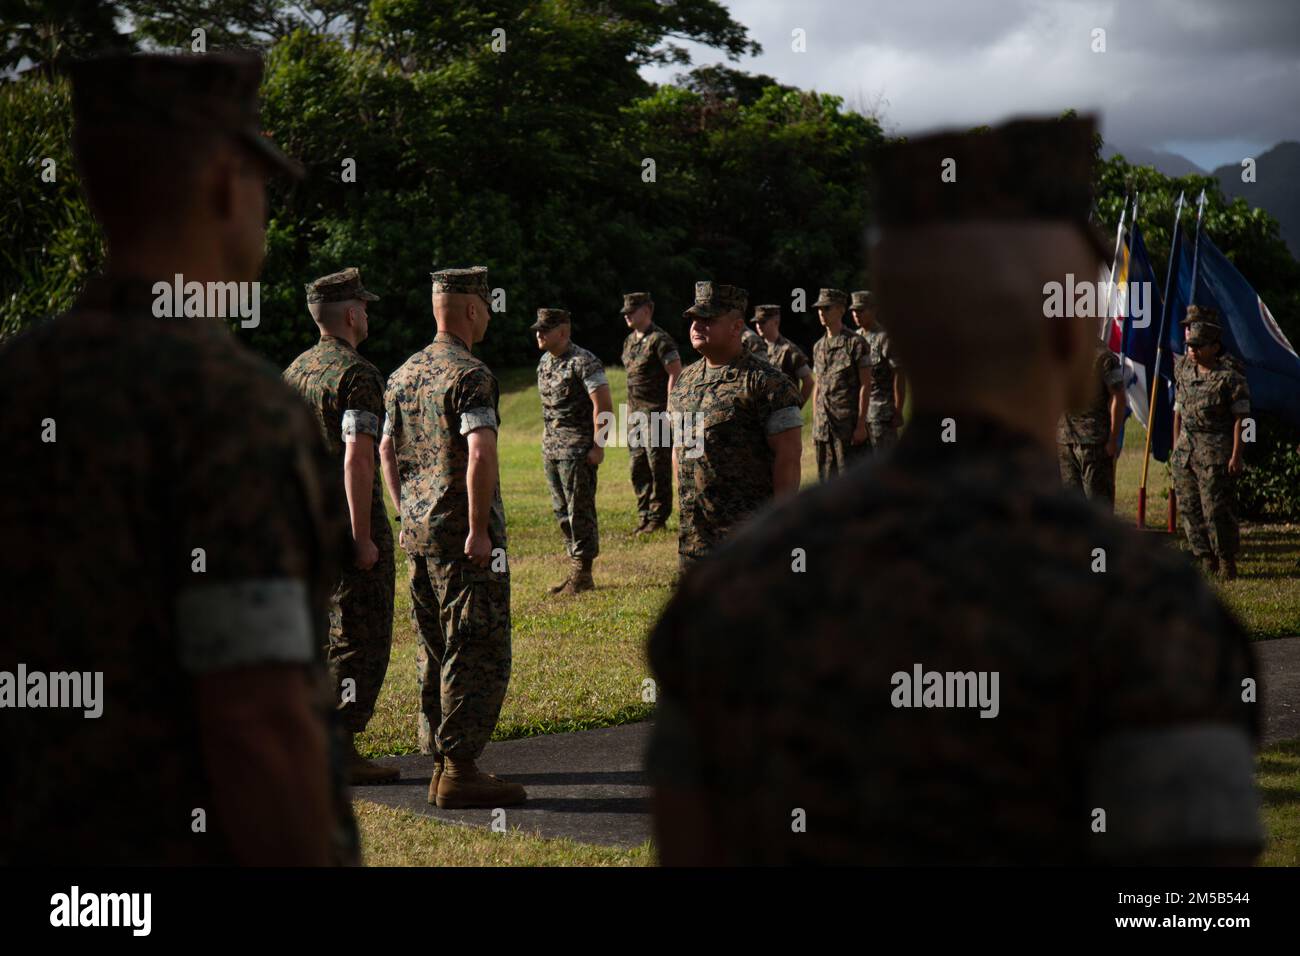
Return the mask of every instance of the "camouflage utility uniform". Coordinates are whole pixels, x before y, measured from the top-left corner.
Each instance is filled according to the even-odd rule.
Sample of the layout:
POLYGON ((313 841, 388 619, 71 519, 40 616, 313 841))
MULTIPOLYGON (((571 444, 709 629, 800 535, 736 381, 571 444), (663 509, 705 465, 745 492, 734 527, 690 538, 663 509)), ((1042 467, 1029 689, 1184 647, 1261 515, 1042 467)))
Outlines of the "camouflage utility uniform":
POLYGON ((496 724, 511 672, 510 576, 505 557, 506 525, 498 480, 486 527, 494 554, 488 568, 479 567, 466 558, 464 548, 470 531, 467 481, 469 433, 477 428, 499 429, 499 392, 496 378, 457 336, 440 331, 429 346, 409 358, 390 378, 386 394, 384 430, 395 447, 402 492, 400 545, 408 554, 412 615, 420 639, 421 748, 456 760, 473 761, 482 753, 496 724))
POLYGON ((767 344, 764 338, 746 326, 742 331, 742 345, 745 350, 764 360, 771 361, 767 344))
POLYGON ((671 447, 660 441, 661 430, 652 416, 666 411, 668 388, 668 366, 681 359, 677 346, 668 334, 657 325, 652 324, 644 334, 633 332, 626 337, 622 353, 622 362, 627 370, 628 414, 643 413, 649 418, 644 433, 629 426, 628 442, 632 484, 636 493, 638 512, 642 524, 666 522, 672 511, 672 478, 671 447))
POLYGON ((1235 416, 1249 414, 1250 396, 1243 365, 1233 356, 1221 351, 1213 368, 1202 372, 1188 354, 1175 359, 1175 410, 1180 413, 1181 429, 1169 459, 1185 534, 1195 556, 1234 561, 1239 549, 1239 528, 1236 507, 1235 479, 1227 469, 1233 446, 1235 416))
POLYGON ((690 416, 683 427, 691 430, 698 447, 677 449, 677 475, 679 490, 679 561, 683 569, 703 557, 734 529, 770 500, 774 492, 772 473, 774 455, 768 443, 769 436, 800 426, 799 395, 787 378, 765 361, 743 350, 729 364, 711 369, 703 358, 685 368, 669 398, 669 413, 690 416))
MULTIPOLYGON (((323 654, 329 597, 350 550, 338 473, 306 408, 273 367, 241 346, 218 319, 154 317, 151 280, 92 280, 71 312, 8 341, 0 350, 0 438, 9 460, 0 475, 0 579, 7 622, 0 634, 0 668, 103 673, 102 715, 86 720, 81 709, 0 709, 0 804, 0 863, 209 864, 235 862, 213 794, 217 786, 206 763, 196 695, 198 679, 248 667, 299 666, 309 672, 321 721, 339 730, 323 654), (195 808, 206 810, 206 832, 192 830, 195 808), (46 421, 54 441, 41 440, 46 421)), ((332 733, 335 859, 355 863, 359 848, 344 775, 342 734, 332 733)))
POLYGON ((1242 680, 1256 676, 1247 640, 1236 620, 1179 555, 1152 543, 1062 488, 1054 462, 1030 436, 968 416, 958 418, 959 442, 943 442, 941 418, 918 415, 885 461, 808 491, 758 518, 730 540, 724 552, 689 572, 651 635, 648 654, 660 689, 647 770, 656 788, 698 797, 726 864, 1082 864, 1168 846, 1195 849, 1207 818, 1226 841, 1259 846, 1263 836, 1252 773, 1259 708, 1241 701, 1242 680), (913 675, 918 665, 928 672, 999 674, 996 718, 984 720, 974 708, 897 706, 896 674, 913 675), (1108 574, 1092 574, 1089 555, 1099 546, 1108 553, 1108 574), (791 573, 790 554, 803 548, 810 574, 791 573), (1093 832, 1093 807, 1106 810, 1106 832, 1093 832), (861 574, 861 555, 871 555, 872 574, 861 574), (791 826, 800 810, 807 827, 791 826))
POLYGON ((867 330, 858 332, 867 345, 871 375, 867 421, 872 452, 880 452, 893 447, 897 442, 900 422, 896 414, 894 388, 899 365, 894 357, 887 333, 878 324, 867 330))
POLYGON ((858 456, 871 448, 866 442, 854 446, 852 439, 858 418, 860 388, 859 369, 870 368, 870 357, 865 340, 845 326, 837 335, 825 334, 813 345, 813 361, 816 384, 813 425, 819 480, 825 480, 841 472, 858 456))
POLYGON ((544 420, 542 450, 545 474, 550 488, 553 510, 566 544, 566 551, 571 558, 590 561, 600 553, 595 499, 598 467, 587 462, 587 454, 595 447, 594 406, 590 393, 608 383, 602 364, 594 354, 572 343, 564 354, 558 357, 544 352, 539 362, 537 376, 544 420))
POLYGON ((1062 482, 1068 487, 1082 490, 1088 498, 1104 502, 1113 508, 1115 493, 1115 461, 1105 450, 1110 437, 1111 427, 1110 409, 1112 396, 1123 392, 1123 372, 1117 356, 1108 347, 1098 344, 1094 363, 1096 388, 1089 404, 1082 412, 1064 414, 1059 421, 1057 436, 1059 468, 1062 482))
MULTIPOLYGON (((370 719, 387 671, 391 651, 395 574, 393 541, 382 493, 378 451, 383 409, 384 379, 378 369, 345 340, 325 334, 317 344, 298 357, 286 370, 283 378, 305 398, 323 435, 336 475, 343 476, 345 446, 361 434, 373 438, 374 476, 370 505, 371 538, 379 551, 378 562, 368 570, 359 569, 348 560, 331 601, 327 656, 344 727, 353 734, 363 731, 370 719), (344 693, 349 685, 355 693, 344 693)), ((339 504, 347 515, 346 497, 339 504)))
POLYGON ((775 342, 766 342, 769 362, 786 376, 797 389, 803 379, 812 374, 812 368, 805 353, 796 345, 783 336, 778 336, 775 342))

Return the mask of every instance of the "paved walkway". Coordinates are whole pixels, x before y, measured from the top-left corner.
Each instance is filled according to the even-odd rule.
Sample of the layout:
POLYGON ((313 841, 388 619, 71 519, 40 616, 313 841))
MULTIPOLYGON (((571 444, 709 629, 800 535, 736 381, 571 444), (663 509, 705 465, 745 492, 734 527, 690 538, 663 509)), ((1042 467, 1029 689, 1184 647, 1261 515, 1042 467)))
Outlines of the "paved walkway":
MULTIPOLYGON (((480 768, 524 785, 530 797, 524 805, 506 809, 506 825, 552 837, 568 837, 582 842, 628 848, 640 845, 650 837, 649 790, 642 771, 643 755, 651 724, 644 722, 616 727, 490 743, 479 761, 480 768)), ((487 826, 492 822, 492 810, 441 810, 427 803, 427 791, 432 769, 432 756, 379 757, 375 762, 400 767, 402 777, 394 784, 353 788, 355 797, 448 821, 487 826)))
MULTIPOLYGON (((489 744, 480 762, 481 768, 525 785, 530 798, 523 806, 506 809, 506 824, 549 837, 567 837, 581 842, 627 848, 640 845, 650 837, 649 790, 642 771, 643 755, 651 724, 647 722, 573 733, 549 735, 489 744)), ((1300 637, 1255 643, 1263 678, 1264 744, 1300 737, 1300 637)), ((400 767, 401 777, 395 784, 354 788, 355 797, 451 822, 487 826, 493 821, 491 810, 440 810, 425 801, 433 758, 425 756, 383 757, 376 762, 400 767)))

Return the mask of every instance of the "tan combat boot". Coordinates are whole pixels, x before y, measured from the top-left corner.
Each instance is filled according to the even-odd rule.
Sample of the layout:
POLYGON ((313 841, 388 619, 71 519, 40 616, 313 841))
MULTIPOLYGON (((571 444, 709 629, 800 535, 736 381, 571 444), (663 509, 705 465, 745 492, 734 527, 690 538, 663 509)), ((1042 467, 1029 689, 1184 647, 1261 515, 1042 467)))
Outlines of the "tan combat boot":
POLYGON ((559 593, 568 594, 576 594, 595 589, 592 573, 593 558, 574 558, 572 575, 559 593))
POLYGON ((374 763, 361 756, 355 748, 355 743, 349 734, 346 755, 348 773, 351 785, 356 786, 362 786, 394 781, 399 778, 399 770, 395 768, 382 766, 374 763))
POLYGON ((438 780, 435 804, 441 809, 491 808, 517 805, 526 801, 526 792, 521 785, 500 779, 491 774, 479 771, 473 761, 458 760, 448 757, 445 761, 443 771, 438 780))
POLYGON ((437 793, 440 779, 444 771, 444 758, 439 755, 435 760, 430 783, 427 794, 427 802, 430 804, 436 804, 437 793))
POLYGON ((1202 556, 1200 560, 1207 575, 1217 576, 1220 571, 1220 565, 1217 556, 1211 554, 1202 556))
POLYGON ((1237 576, 1237 570, 1235 558, 1224 558, 1222 564, 1222 568, 1220 575, 1221 580, 1226 581, 1236 580, 1237 576))

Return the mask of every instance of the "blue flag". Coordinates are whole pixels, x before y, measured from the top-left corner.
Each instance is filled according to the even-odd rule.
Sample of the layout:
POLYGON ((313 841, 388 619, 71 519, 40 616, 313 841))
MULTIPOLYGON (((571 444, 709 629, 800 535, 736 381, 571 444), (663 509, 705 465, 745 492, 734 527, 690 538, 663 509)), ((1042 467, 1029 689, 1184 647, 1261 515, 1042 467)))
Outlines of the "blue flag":
MULTIPOLYGON (((1199 241, 1196 304, 1218 309, 1223 323, 1223 348, 1244 362, 1251 398, 1252 411, 1272 412, 1294 425, 1300 425, 1300 358, 1256 292, 1235 267, 1203 232, 1199 241)), ((1172 297, 1167 346, 1182 354, 1184 350, 1182 319, 1185 315, 1191 287, 1193 248, 1188 240, 1180 244, 1177 277, 1172 297)))

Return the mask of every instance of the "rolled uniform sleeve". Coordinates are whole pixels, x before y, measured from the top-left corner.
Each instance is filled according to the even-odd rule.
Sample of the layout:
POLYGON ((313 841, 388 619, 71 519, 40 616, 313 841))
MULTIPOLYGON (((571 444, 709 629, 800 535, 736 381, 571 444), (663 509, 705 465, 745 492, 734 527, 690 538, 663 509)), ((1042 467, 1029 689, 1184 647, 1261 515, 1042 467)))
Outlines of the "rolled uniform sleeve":
POLYGON ((674 342, 665 334, 658 334, 654 343, 654 351, 662 366, 666 369, 674 362, 680 361, 680 354, 674 342))
POLYGON ((1232 416, 1243 416, 1249 414, 1251 405, 1248 382, 1245 376, 1239 372, 1234 371, 1228 390, 1229 406, 1232 416))
POLYGON ((1087 765, 1088 807, 1106 812, 1106 830, 1089 836, 1091 853, 1102 862, 1149 859, 1189 852, 1258 850, 1263 844, 1259 797, 1254 778, 1254 752, 1259 732, 1258 704, 1242 701, 1244 681, 1257 679, 1252 652, 1238 623, 1189 567, 1168 568, 1157 578, 1134 568, 1134 580, 1143 583, 1142 595, 1174 595, 1178 599, 1154 610, 1158 618, 1108 622, 1098 655, 1096 734, 1087 765))
POLYGON ((790 379, 782 373, 764 374, 759 383, 756 402, 760 418, 764 423, 766 432, 769 436, 802 426, 802 417, 800 409, 800 396, 790 379))
POLYGON ((871 352, 864 339, 858 335, 850 335, 848 347, 855 366, 861 369, 868 369, 872 367, 872 359, 871 352))
POLYGON ((385 392, 384 399, 384 408, 385 412, 382 429, 383 435, 396 441, 400 438, 402 421, 402 417, 397 386, 390 382, 385 392))
POLYGON ((368 435, 377 441, 380 435, 380 424, 384 414, 384 396, 383 381, 377 370, 363 365, 353 367, 344 378, 339 391, 340 406, 342 410, 341 423, 341 437, 344 442, 355 442, 357 435, 368 435))
POLYGON ((481 428, 490 428, 495 431, 499 429, 500 422, 498 412, 498 386, 494 377, 484 368, 475 368, 463 376, 452 391, 453 409, 460 419, 460 434, 464 435, 481 428))
POLYGON ((602 386, 608 385, 608 379, 603 367, 593 354, 582 358, 579 362, 575 363, 575 372, 581 377, 585 390, 589 393, 593 392, 602 386))
POLYGON ((327 455, 318 430, 296 397, 277 396, 282 407, 247 428, 197 427, 194 432, 206 437, 186 447, 190 460, 180 463, 180 500, 191 504, 176 515, 181 580, 173 606, 180 664, 188 673, 199 674, 269 663, 306 665, 318 660, 326 630, 325 609, 328 589, 340 569, 346 530, 334 502, 342 497, 341 481, 327 455))

